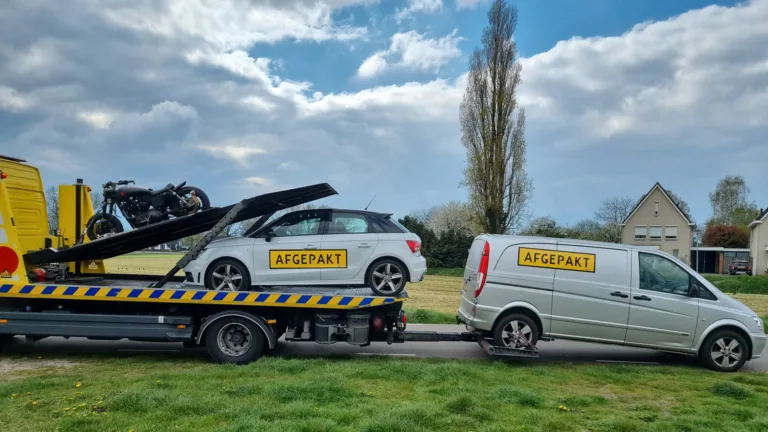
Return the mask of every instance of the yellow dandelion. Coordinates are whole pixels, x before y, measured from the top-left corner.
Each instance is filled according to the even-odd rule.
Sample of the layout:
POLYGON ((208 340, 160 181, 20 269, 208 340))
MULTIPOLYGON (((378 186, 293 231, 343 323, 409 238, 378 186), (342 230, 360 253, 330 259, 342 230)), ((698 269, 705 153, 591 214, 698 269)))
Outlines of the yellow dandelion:
POLYGON ((82 387, 82 383, 81 382, 77 382, 75 385, 76 388, 78 388, 82 387))
POLYGON ((102 401, 98 401, 98 405, 102 405, 102 401))
POLYGON ((12 394, 13 399, 14 398, 18 396, 17 394, 12 394))
POLYGON ((28 395, 32 395, 32 393, 30 392, 25 393, 28 395))
POLYGON ((32 405, 38 405, 38 401, 32 401, 32 405))

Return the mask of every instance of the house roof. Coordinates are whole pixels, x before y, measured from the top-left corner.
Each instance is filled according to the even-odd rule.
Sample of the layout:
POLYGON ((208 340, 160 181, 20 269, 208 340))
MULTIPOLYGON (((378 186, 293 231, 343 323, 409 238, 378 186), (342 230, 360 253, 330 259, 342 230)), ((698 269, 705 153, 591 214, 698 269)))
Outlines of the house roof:
POLYGON ((685 213, 681 210, 679 206, 669 195, 659 182, 656 182, 654 185, 645 195, 635 206, 629 214, 622 222, 620 225, 624 226, 627 222, 634 214, 644 203, 652 193, 656 189, 660 190, 665 197, 672 203, 674 207, 685 220, 689 226, 696 226, 685 213))
POLYGON ((763 220, 765 220, 768 215, 768 207, 766 207, 755 220, 751 222, 748 226, 750 228, 758 224, 761 224, 763 220))

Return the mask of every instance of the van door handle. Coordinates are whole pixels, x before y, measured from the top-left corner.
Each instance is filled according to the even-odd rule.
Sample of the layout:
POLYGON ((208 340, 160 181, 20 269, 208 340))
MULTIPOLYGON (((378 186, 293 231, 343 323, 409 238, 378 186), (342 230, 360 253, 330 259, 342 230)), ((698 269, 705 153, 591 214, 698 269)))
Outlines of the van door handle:
POLYGON ((623 298, 627 298, 630 296, 627 294, 623 293, 619 291, 615 291, 610 294, 612 296, 623 298))
POLYGON ((371 246, 369 244, 365 243, 362 243, 358 245, 358 248, 370 248, 371 246))
POLYGON ((633 296, 633 299, 638 300, 647 301, 651 301, 651 298, 644 295, 640 295, 642 296, 633 296))
POLYGON ((318 248, 314 245, 308 245, 303 249, 308 250, 317 250, 318 248))

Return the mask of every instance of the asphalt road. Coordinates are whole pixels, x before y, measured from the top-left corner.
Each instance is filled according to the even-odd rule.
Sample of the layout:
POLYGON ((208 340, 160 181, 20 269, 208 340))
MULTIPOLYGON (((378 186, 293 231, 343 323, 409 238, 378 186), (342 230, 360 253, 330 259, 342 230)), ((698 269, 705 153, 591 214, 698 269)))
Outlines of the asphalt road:
MULTIPOLYGON (((472 359, 487 359, 491 358, 475 343, 465 342, 409 342, 398 344, 375 343, 367 347, 359 347, 341 343, 322 345, 311 342, 281 342, 270 355, 288 357, 317 357, 382 355, 402 357, 422 357, 472 359)), ((180 343, 168 343, 121 341, 96 341, 80 338, 66 339, 58 337, 48 338, 32 343, 17 337, 13 343, 3 347, 2 354, 41 356, 47 357, 74 354, 97 354, 118 356, 122 353, 143 353, 161 355, 199 357, 207 355, 203 349, 184 349, 180 343)), ((657 352, 652 350, 560 340, 538 343, 540 353, 539 362, 600 363, 604 364, 623 363, 658 365, 676 365, 697 366, 696 358, 657 352)), ((408 330, 451 332, 460 332, 464 330, 463 326, 449 325, 426 325, 410 324, 408 330)), ((768 371, 768 353, 764 353, 762 358, 747 362, 742 371, 768 371)))

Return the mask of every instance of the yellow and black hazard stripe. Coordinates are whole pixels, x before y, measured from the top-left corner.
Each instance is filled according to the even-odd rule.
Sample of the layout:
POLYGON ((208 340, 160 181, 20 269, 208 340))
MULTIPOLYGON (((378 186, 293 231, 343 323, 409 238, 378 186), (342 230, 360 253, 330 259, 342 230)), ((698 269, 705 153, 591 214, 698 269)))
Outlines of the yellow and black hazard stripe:
POLYGON ((249 306, 267 306, 338 309, 351 309, 384 305, 403 301, 403 298, 364 296, 326 295, 249 292, 228 292, 203 290, 149 288, 136 288, 48 285, 21 285, 5 284, 0 286, 0 297, 76 300, 117 301, 232 305, 249 306))

